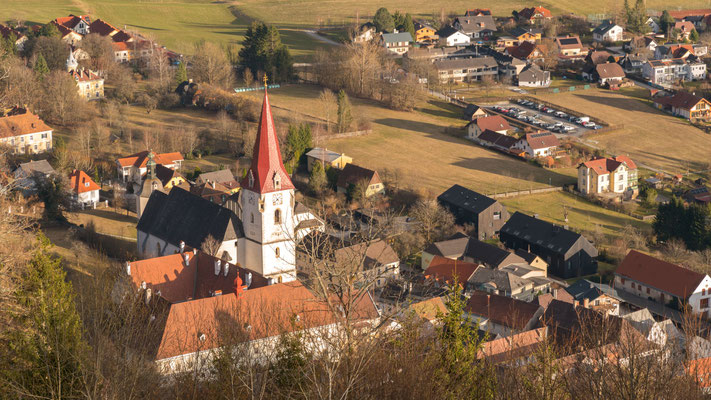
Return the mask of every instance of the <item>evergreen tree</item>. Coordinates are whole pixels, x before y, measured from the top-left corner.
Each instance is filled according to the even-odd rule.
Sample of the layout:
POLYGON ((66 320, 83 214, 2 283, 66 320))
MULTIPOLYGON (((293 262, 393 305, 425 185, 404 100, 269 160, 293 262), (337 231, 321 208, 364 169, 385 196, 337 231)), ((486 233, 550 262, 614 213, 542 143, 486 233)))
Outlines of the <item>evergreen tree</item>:
POLYGON ((299 125, 290 125, 287 133, 285 150, 286 150, 285 158, 290 161, 293 161, 294 165, 298 165, 303 155, 308 149, 312 147, 312 141, 311 128, 309 124, 305 123, 299 125))
POLYGON ((699 35, 696 29, 692 30, 689 36, 689 40, 693 43, 694 43, 698 42, 699 38, 699 35))
POLYGON ((47 177, 37 175, 32 178, 37 191, 37 196, 38 200, 44 203, 44 217, 50 220, 64 220, 63 211, 66 207, 69 201, 68 195, 67 184, 63 176, 57 174, 53 174, 47 177))
POLYGON ((405 32, 409 32, 414 40, 415 36, 415 29, 412 17, 408 12, 405 16, 404 24, 399 29, 400 31, 405 32))
POLYGON ((186 67, 183 61, 180 61, 177 67, 175 75, 175 82, 176 86, 188 80, 186 67))
POLYGON ((45 74, 49 73, 49 68, 45 59, 43 55, 40 53, 37 58, 36 60, 33 68, 35 73, 37 77, 41 79, 45 74))
POLYGON ((52 37, 59 37, 60 33, 58 29, 54 24, 50 23, 46 24, 41 28, 39 32, 39 36, 52 37))
POLYGON ((274 26, 268 26, 261 22, 254 22, 247 30, 245 34, 245 38, 242 44, 242 48, 239 52, 239 59, 241 64, 253 71, 265 71, 273 81, 281 82, 289 80, 293 75, 293 60, 288 49, 281 41, 279 30, 274 26))
POLYGON ((708 243, 709 234, 709 230, 707 226, 706 220, 708 216, 708 209, 695 205, 691 205, 687 208, 686 213, 685 224, 687 228, 685 229, 683 239, 688 249, 696 251, 704 249, 708 243))
POLYGON ((386 7, 380 7, 376 12, 373 20, 373 24, 378 32, 391 32, 394 28, 394 23, 393 18, 389 12, 386 7))
POLYGON ((675 24, 675 20, 671 16, 667 10, 664 10, 659 20, 659 24, 660 28, 665 35, 668 34, 675 24))
POLYGON ((17 37, 14 32, 10 32, 10 34, 3 38, 2 45, 3 49, 8 53, 13 55, 17 54, 17 47, 16 45, 17 37))
POLYGON ((350 102, 347 95, 343 89, 341 89, 338 94, 337 103, 338 108, 337 113, 337 124, 338 132, 342 133, 347 132, 350 128, 352 124, 352 120, 351 107, 350 102))
POLYGON ((319 194, 323 191, 327 184, 327 180, 324 168, 321 162, 317 161, 313 163, 312 168, 309 179, 309 187, 314 193, 319 194))

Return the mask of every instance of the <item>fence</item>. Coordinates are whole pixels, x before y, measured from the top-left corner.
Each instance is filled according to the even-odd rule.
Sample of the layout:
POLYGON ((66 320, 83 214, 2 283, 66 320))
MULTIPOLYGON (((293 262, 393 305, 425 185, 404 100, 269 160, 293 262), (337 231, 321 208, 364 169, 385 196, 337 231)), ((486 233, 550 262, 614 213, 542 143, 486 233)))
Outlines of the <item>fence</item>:
POLYGON ((523 195, 528 195, 546 193, 562 191, 564 187, 551 187, 549 188, 545 188, 524 190, 518 191, 499 193, 489 194, 488 196, 492 198, 506 198, 515 197, 523 195))

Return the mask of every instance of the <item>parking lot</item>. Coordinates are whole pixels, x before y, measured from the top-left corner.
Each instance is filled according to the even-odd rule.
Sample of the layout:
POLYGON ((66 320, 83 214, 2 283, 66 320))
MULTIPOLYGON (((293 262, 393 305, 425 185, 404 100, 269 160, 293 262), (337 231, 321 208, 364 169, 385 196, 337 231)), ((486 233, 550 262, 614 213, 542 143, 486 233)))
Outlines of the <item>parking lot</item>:
POLYGON ((571 116, 562 111, 528 100, 521 99, 516 101, 506 101, 486 105, 485 108, 501 113, 525 123, 553 132, 559 137, 564 137, 579 136, 584 133, 603 128, 602 126, 592 122, 586 117, 571 116))

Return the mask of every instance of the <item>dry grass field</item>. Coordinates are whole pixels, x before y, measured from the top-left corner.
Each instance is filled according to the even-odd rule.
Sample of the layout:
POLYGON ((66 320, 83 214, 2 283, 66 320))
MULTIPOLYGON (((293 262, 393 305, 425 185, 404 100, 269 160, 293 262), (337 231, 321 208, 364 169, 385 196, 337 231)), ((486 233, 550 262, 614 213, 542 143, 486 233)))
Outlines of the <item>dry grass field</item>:
MULTIPOLYGON (((709 149, 711 149, 711 136, 692 126, 685 120, 671 116, 656 109, 642 100, 620 93, 597 89, 592 90, 540 95, 536 96, 546 101, 564 106, 601 119, 612 124, 624 124, 624 129, 601 134, 593 133, 586 137, 612 154, 627 154, 634 160, 653 168, 659 168, 669 172, 686 172, 687 168, 695 170, 704 168, 709 159, 709 149)), ((633 95, 640 95, 636 91, 633 95)))

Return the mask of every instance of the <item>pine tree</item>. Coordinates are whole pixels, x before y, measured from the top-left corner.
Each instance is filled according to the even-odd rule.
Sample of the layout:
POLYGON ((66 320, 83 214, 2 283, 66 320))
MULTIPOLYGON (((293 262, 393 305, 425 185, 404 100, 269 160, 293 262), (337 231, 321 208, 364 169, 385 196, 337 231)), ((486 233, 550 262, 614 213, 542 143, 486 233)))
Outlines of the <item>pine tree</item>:
POLYGON ((689 40, 693 43, 694 43, 698 42, 699 38, 699 35, 696 29, 692 30, 689 36, 689 40))
POLYGON ((346 132, 350 129, 352 122, 351 107, 350 102, 347 95, 343 89, 341 89, 338 94, 337 104, 338 106, 337 116, 338 118, 337 124, 338 132, 342 133, 346 132))
POLYGON ((399 29, 403 32, 409 32, 414 40, 415 36, 415 30, 413 20, 411 14, 407 13, 406 15, 405 13, 405 18, 403 26, 399 29))
POLYGON ((327 184, 327 180, 324 168, 321 162, 317 161, 313 163, 312 168, 309 179, 309 187, 314 193, 319 194, 323 191, 327 184))
POLYGON ((175 82, 176 86, 188 80, 186 67, 183 61, 180 61, 176 70, 175 78, 175 82))
POLYGON ((280 33, 275 26, 269 26, 260 22, 254 22, 247 30, 245 34, 245 38, 242 44, 242 48, 239 52, 239 59, 241 64, 252 71, 265 71, 273 81, 280 82, 289 80, 293 75, 293 60, 288 49, 281 41, 280 33))
POLYGON ((686 225, 687 229, 685 229, 683 239, 688 249, 696 251, 704 249, 707 243, 707 239, 709 235, 709 230, 707 226, 706 220, 708 216, 708 209, 695 205, 691 205, 686 210, 686 216, 684 225, 686 225))
POLYGON ((385 7, 380 7, 376 12, 373 21, 375 27, 378 32, 391 32, 394 28, 394 24, 393 17, 385 7))
POLYGON ((33 67, 34 71, 38 78, 43 78, 45 74, 49 73, 49 69, 46 61, 43 55, 40 53, 37 58, 33 67))
POLYGON ((665 35, 668 34, 675 24, 675 20, 671 16, 667 10, 664 10, 660 18, 659 23, 660 28, 665 35))

